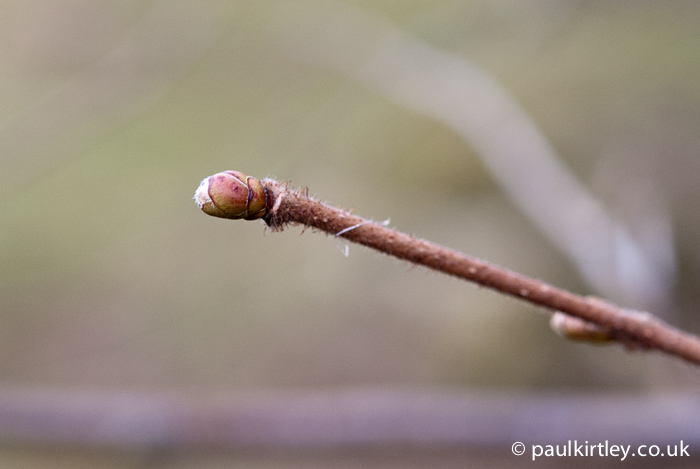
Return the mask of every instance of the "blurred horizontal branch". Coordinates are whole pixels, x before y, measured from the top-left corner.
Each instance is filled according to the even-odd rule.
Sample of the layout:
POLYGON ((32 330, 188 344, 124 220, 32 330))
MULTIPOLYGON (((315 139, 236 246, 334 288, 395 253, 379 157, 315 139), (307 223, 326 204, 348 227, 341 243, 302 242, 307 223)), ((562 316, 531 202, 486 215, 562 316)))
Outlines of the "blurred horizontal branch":
POLYGON ((509 445, 516 441, 558 443, 570 439, 655 444, 700 440, 700 397, 687 395, 638 396, 562 393, 520 394, 488 390, 466 391, 431 389, 370 389, 356 388, 325 391, 210 394, 154 392, 110 392, 45 388, 1 387, 0 392, 0 441, 25 444, 52 444, 123 448, 136 447, 260 447, 299 448, 400 445, 509 445))

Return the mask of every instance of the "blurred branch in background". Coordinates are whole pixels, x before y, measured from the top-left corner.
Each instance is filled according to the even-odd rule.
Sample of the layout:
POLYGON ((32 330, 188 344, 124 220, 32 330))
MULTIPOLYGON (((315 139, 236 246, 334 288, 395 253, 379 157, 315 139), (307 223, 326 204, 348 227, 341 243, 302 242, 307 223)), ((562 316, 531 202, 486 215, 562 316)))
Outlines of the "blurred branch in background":
POLYGON ((565 166, 547 140, 527 114, 487 72, 463 58, 434 48, 392 26, 362 12, 345 7, 339 3, 309 2, 305 10, 297 5, 284 19, 295 26, 280 34, 278 47, 292 57, 347 75, 399 104, 444 122, 472 145, 492 175, 510 196, 512 201, 573 261, 588 284, 599 294, 620 303, 637 308, 651 310, 667 318, 672 306, 674 271, 672 236, 657 236, 653 233, 668 234, 671 230, 669 217, 656 217, 653 224, 641 236, 647 243, 640 243, 565 166))
MULTIPOLYGON (((38 97, 0 126, 0 152, 3 169, 0 173, 0 193, 8 194, 19 185, 25 185, 28 176, 47 172, 60 166, 63 160, 57 157, 66 142, 75 141, 77 134, 113 118, 133 114, 158 97, 202 58, 221 35, 224 29, 211 12, 197 3, 157 1, 113 48, 102 57, 84 66, 64 82, 38 97)), ((78 4, 72 10, 62 3, 54 10, 43 5, 40 13, 45 27, 56 34, 40 31, 47 36, 42 41, 61 41, 66 39, 75 23, 83 24, 87 6, 78 4), (52 12, 61 14, 58 19, 51 17, 52 12)), ((32 56, 31 46, 22 41, 32 42, 24 22, 15 26, 15 49, 27 52, 13 58, 20 69, 32 66, 32 61, 61 60, 70 61, 72 49, 44 43, 32 56), (62 52, 59 56, 45 57, 43 49, 58 49, 62 52)), ((110 9, 87 10, 96 16, 108 14, 110 9)), ((80 42, 90 42, 94 37, 77 37, 80 42)), ((93 31, 98 37, 102 31, 93 31)))
POLYGON ((392 445, 511 445, 514 441, 564 443, 568 440, 662 445, 700 440, 700 399, 696 395, 618 396, 601 394, 553 393, 524 394, 488 391, 453 391, 422 389, 380 389, 364 388, 296 393, 292 391, 242 394, 205 394, 85 391, 72 389, 0 387, 0 441, 28 444, 68 444, 86 447, 157 447, 183 449, 200 447, 239 448, 243 447, 308 449, 358 446, 365 447, 392 445))

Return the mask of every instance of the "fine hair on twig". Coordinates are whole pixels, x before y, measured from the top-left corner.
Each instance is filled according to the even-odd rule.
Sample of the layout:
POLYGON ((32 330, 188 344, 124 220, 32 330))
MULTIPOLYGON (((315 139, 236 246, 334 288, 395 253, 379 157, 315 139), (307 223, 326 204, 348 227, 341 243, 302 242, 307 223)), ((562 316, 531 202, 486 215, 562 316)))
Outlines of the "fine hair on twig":
POLYGON ((195 193, 195 202, 205 213, 222 218, 247 219, 262 218, 273 231, 280 231, 290 224, 300 224, 374 249, 397 258, 479 284, 553 311, 551 326, 557 332, 567 338, 595 343, 617 341, 632 349, 655 349, 700 365, 700 338, 671 326, 648 313, 623 308, 596 297, 584 297, 425 240, 419 239, 309 197, 308 191, 291 190, 287 185, 271 179, 258 180, 237 171, 225 171, 204 179, 195 193), (259 200, 253 210, 251 201, 259 200))

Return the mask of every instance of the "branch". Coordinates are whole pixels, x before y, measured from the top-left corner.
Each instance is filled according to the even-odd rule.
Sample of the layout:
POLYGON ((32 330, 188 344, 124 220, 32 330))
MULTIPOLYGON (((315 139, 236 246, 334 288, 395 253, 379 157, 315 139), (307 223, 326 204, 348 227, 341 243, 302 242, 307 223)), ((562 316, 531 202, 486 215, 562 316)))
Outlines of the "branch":
POLYGON ((495 390, 448 390, 435 388, 392 387, 386 388, 358 387, 301 392, 288 390, 227 393, 158 391, 154 392, 59 388, 45 385, 31 387, 2 384, 0 388, 0 437, 4 452, 13 445, 42 445, 88 449, 167 452, 226 450, 230 451, 251 450, 256 454, 269 454, 269 450, 313 451, 338 449, 364 451, 372 447, 386 448, 392 446, 415 450, 472 445, 497 446, 510 445, 517 440, 559 443, 576 438, 580 441, 624 441, 628 444, 667 444, 700 440, 700 398, 695 394, 629 395, 613 394, 587 394, 570 392, 530 394, 495 390))
MULTIPOLYGON (((279 50, 292 58, 322 69, 338 72, 399 105, 442 123, 451 129, 471 147, 486 169, 514 204, 553 244, 575 264, 583 279, 597 291, 608 297, 622 298, 630 304, 669 306, 673 282, 673 256, 660 255, 665 249, 672 253, 673 243, 658 237, 658 223, 653 232, 643 228, 643 224, 635 223, 636 236, 631 236, 628 228, 615 219, 566 165, 533 119, 509 92, 485 69, 470 61, 462 54, 453 54, 439 49, 360 9, 343 6, 343 2, 333 2, 311 13, 290 12, 291 30, 280 30, 276 43, 279 50), (633 265, 622 277, 619 271, 633 265)), ((638 200, 648 218, 656 216, 654 203, 663 198, 652 190, 648 200, 638 200)))
POLYGON ((327 205, 308 196, 308 191, 291 190, 286 185, 271 179, 259 180, 236 171, 226 171, 204 179, 195 193, 195 201, 202 210, 213 216, 234 219, 253 219, 262 218, 273 231, 280 231, 290 224, 302 224, 371 248, 392 256, 470 281, 560 313, 553 316, 551 325, 556 331, 569 338, 590 341, 619 341, 629 348, 658 350, 700 365, 700 338, 672 327, 648 313, 625 309, 595 297, 583 297, 484 261, 380 225, 338 208, 327 205))

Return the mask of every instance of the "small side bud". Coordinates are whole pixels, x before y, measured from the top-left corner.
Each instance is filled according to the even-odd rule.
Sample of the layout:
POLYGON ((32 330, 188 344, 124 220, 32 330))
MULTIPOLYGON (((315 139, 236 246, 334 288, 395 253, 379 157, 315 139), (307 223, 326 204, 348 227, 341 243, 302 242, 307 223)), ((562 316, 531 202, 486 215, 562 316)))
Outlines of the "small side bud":
POLYGON ((611 329, 557 311, 552 316, 550 322, 551 329, 559 335, 570 340, 601 344, 607 344, 617 341, 611 329))
POLYGON ((222 218, 251 220, 264 217, 273 202, 267 190, 260 181, 253 177, 237 171, 229 171, 221 172, 204 179, 195 192, 194 199, 199 208, 209 215, 222 218))

